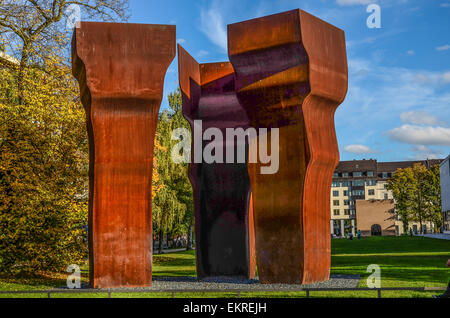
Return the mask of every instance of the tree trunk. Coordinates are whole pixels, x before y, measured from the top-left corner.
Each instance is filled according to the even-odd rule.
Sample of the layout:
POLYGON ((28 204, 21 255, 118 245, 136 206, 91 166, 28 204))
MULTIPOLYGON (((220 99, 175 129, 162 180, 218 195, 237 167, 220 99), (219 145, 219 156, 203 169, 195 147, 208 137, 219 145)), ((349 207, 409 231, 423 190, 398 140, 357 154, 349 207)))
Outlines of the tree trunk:
POLYGON ((406 233, 407 235, 409 226, 407 219, 405 217, 403 221, 402 219, 403 223, 403 229, 404 233, 406 233))
POLYGON ((21 54, 21 58, 18 73, 17 87, 18 89, 18 105, 22 105, 24 101, 24 81, 25 73, 29 58, 30 50, 30 45, 28 42, 24 42, 21 54))
POLYGON ((420 226, 420 234, 423 234, 422 216, 422 209, 421 200, 422 200, 421 196, 421 192, 419 190, 418 195, 418 200, 419 198, 418 207, 419 222, 420 226))
POLYGON ((193 226, 192 222, 189 226, 187 241, 186 248, 187 251, 192 250, 192 242, 193 226))
POLYGON ((162 250, 163 242, 164 233, 162 228, 161 226, 159 236, 159 240, 158 253, 161 254, 162 254, 162 250))

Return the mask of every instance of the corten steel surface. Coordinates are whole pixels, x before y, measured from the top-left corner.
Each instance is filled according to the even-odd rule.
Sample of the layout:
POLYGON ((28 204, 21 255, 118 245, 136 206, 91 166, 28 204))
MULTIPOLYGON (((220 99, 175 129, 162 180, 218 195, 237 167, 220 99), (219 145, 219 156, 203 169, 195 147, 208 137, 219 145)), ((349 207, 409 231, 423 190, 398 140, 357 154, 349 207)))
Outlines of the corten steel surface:
MULTIPOLYGON (((192 143, 191 162, 189 172, 189 176, 194 193, 196 253, 197 259, 197 275, 199 279, 211 277, 240 277, 245 278, 254 277, 255 265, 252 212, 250 182, 247 169, 247 157, 243 163, 225 163, 227 147, 233 147, 236 160, 237 149, 241 144, 245 149, 245 157, 248 153, 248 142, 232 145, 224 141, 202 142, 201 151, 208 145, 214 144, 223 149, 223 163, 194 163, 195 136, 192 143)), ((194 120, 202 120, 201 134, 209 127, 219 128, 225 138, 226 128, 240 127, 244 129, 248 128, 248 119, 244 110, 236 99, 234 88, 234 72, 229 62, 198 64, 179 44, 178 49, 179 77, 183 103, 183 113, 194 131, 194 120)))
POLYGON ((89 222, 90 270, 90 285, 95 288, 151 286, 152 276, 152 227, 151 194, 154 139, 166 70, 175 56, 175 26, 109 23, 81 22, 75 30, 72 45, 72 55, 73 73, 79 82, 82 100, 86 113, 90 147, 89 222))
POLYGON ((334 113, 339 104, 344 100, 347 89, 347 64, 344 32, 337 28, 301 10, 295 10, 234 24, 228 26, 228 47, 229 57, 235 71, 237 97, 246 111, 253 127, 279 128, 279 171, 272 175, 260 175, 260 164, 249 164, 249 172, 253 194, 257 265, 261 283, 311 283, 329 279, 330 261, 330 190, 333 172, 339 161, 339 155, 334 124, 334 113))

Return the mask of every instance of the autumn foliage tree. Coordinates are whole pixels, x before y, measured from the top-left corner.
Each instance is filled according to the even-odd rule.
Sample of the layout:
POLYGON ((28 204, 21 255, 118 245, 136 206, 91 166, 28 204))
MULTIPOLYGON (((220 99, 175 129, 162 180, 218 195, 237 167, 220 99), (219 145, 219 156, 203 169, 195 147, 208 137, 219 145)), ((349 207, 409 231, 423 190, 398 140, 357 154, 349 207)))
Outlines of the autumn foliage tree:
MULTIPOLYGON (((88 208, 88 177, 89 157, 84 108, 80 104, 78 84, 71 74, 69 50, 72 31, 66 23, 70 16, 74 5, 80 9, 83 18, 107 21, 123 20, 127 18, 127 0, 49 0, 0 0, 0 273, 48 271, 65 270, 68 264, 81 264, 87 257, 86 231, 88 208)), ((181 127, 190 127, 181 114, 181 95, 179 90, 169 95, 169 109, 161 112, 156 137, 152 188, 154 230, 161 238, 166 234, 174 236, 192 233, 193 221, 192 191, 187 175, 187 164, 176 164, 171 161, 171 150, 176 141, 170 139, 172 130, 181 127)))
POLYGON ((48 56, 43 66, 46 72, 28 68, 23 77, 23 99, 21 104, 16 104, 11 101, 17 94, 14 78, 16 74, 6 69, 1 70, 2 84, 0 99, 0 272, 51 270, 60 270, 71 263, 83 262, 88 252, 84 243, 85 230, 83 226, 87 224, 87 191, 88 151, 84 115, 84 111, 76 98, 77 86, 70 74, 70 70, 60 56, 48 56), (12 80, 2 80, 6 77, 12 80))
POLYGON ((12 54, 19 62, 17 70, 17 97, 21 104, 25 88, 25 71, 31 67, 43 70, 44 60, 49 56, 60 53, 58 45, 60 37, 64 37, 69 32, 78 14, 86 19, 93 18, 106 21, 123 20, 127 19, 128 0, 80 0, 76 1, 66 0, 1 0, 0 5, 0 38, 3 42, 4 50, 12 54))
POLYGON ((65 270, 68 264, 85 262, 87 255, 86 233, 88 197, 88 146, 84 111, 79 99, 78 85, 71 73, 69 50, 72 31, 66 22, 72 12, 70 6, 77 5, 83 17, 110 21, 127 19, 127 0, 81 0, 77 1, 61 0, 2 0, 0 4, 0 239, 0 272, 32 272, 54 270, 65 270))

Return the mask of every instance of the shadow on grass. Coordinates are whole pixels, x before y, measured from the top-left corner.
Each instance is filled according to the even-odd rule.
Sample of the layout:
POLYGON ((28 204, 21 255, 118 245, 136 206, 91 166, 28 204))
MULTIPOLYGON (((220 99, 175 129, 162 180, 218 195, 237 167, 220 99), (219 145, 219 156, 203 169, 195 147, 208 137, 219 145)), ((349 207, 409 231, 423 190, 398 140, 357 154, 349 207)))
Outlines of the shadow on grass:
POLYGON ((152 276, 156 277, 160 276, 161 277, 168 277, 166 276, 178 277, 185 276, 183 277, 190 276, 194 277, 196 276, 196 272, 195 269, 193 270, 172 270, 162 271, 164 270, 153 271, 152 276))
POLYGON ((153 266, 158 266, 158 265, 174 267, 187 266, 195 266, 195 259, 187 258, 179 258, 164 256, 160 256, 158 257, 154 257, 153 260, 153 266))
POLYGON ((332 255, 347 254, 368 254, 407 253, 434 253, 432 252, 450 253, 450 241, 421 237, 395 236, 391 237, 387 236, 382 236, 380 237, 368 237, 360 240, 336 239, 332 239, 332 255))
POLYGON ((58 274, 51 273, 53 274, 29 275, 23 275, 23 274, 12 276, 7 277, 3 276, 0 277, 0 290, 32 290, 49 289, 64 285, 66 285, 67 274, 57 273, 58 274))
POLYGON ((445 256, 385 256, 381 257, 373 256, 332 256, 332 274, 357 274, 361 275, 361 283, 365 284, 366 279, 371 273, 367 273, 367 266, 371 264, 376 264, 380 266, 382 287, 405 287, 442 286, 447 284, 450 278, 450 270, 443 266, 449 257, 445 256))

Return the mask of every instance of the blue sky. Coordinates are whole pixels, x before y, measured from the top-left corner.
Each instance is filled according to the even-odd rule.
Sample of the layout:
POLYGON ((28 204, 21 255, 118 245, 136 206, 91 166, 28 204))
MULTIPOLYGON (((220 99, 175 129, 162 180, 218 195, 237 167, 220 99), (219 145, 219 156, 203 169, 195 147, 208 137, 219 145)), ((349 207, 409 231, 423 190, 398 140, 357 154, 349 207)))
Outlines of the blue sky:
MULTIPOLYGON (((131 16, 129 23, 177 24, 177 39, 200 63, 227 61, 226 44, 226 25, 232 23, 298 8, 302 9, 344 30, 346 35, 349 70, 349 89, 345 100, 337 110, 335 120, 341 160, 373 158, 383 161, 395 161, 434 158, 445 158, 450 152, 450 0, 259 0, 165 0, 130 0, 131 16), (381 28, 367 28, 366 21, 369 15, 365 10, 369 3, 377 3, 381 9, 381 28)), ((166 75, 165 82, 165 95, 177 88, 178 84, 177 58, 175 58, 166 75)), ((162 106, 168 106, 165 97, 162 106)))

